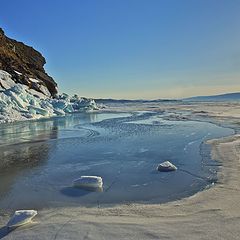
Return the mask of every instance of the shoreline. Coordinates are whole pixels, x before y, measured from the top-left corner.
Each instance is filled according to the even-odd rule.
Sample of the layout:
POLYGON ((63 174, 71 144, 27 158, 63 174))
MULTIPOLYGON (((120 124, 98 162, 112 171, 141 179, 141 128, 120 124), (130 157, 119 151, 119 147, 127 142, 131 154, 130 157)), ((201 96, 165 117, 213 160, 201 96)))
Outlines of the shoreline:
MULTIPOLYGON (((214 239, 239 239, 240 233, 239 225, 240 223, 240 175, 239 173, 240 135, 233 135, 233 136, 208 141, 212 148, 211 152, 213 159, 223 163, 218 172, 218 180, 215 186, 206 190, 199 192, 192 196, 177 201, 160 204, 149 205, 141 204, 134 204, 105 208, 91 208, 77 207, 58 208, 41 210, 35 220, 35 224, 17 229, 9 234, 9 238, 13 239, 136 239, 214 239)), ((2 216, 0 220, 1 227, 7 222, 8 216, 2 216)), ((3 231, 3 227, 0 231, 0 238, 3 231)), ((9 239, 7 234, 4 239, 9 239)))

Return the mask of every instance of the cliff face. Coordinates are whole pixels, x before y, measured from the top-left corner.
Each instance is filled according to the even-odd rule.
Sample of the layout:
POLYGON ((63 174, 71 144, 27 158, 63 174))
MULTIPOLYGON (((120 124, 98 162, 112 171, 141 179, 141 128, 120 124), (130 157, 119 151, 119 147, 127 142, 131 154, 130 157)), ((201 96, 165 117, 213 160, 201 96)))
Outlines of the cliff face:
POLYGON ((57 93, 57 85, 53 78, 48 75, 45 71, 43 66, 46 62, 44 57, 37 51, 31 47, 26 45, 23 43, 9 38, 5 36, 4 32, 0 27, 0 70, 3 70, 11 74, 14 81, 17 83, 25 84, 31 88, 43 93, 47 94, 42 91, 43 87, 47 87, 50 93, 53 98, 57 93))

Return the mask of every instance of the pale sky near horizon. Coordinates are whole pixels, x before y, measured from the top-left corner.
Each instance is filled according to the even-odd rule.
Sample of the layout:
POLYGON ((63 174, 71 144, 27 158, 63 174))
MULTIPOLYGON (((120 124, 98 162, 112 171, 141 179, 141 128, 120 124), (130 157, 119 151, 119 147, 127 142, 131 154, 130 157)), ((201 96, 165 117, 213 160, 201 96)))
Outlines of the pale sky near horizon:
POLYGON ((25 0, 14 0, 1 2, 0 25, 8 36, 32 46, 43 54, 47 61, 46 70, 57 82, 61 92, 76 93, 82 96, 100 98, 124 98, 135 99, 178 98, 199 95, 208 95, 229 92, 240 92, 240 0, 234 0, 79 0, 68 1, 64 0, 43 0, 39 1, 25 0))

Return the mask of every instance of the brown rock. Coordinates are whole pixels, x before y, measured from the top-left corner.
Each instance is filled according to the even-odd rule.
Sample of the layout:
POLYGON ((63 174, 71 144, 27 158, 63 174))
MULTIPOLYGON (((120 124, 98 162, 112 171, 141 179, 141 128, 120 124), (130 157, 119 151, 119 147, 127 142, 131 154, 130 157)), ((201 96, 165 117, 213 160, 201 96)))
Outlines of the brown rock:
POLYGON ((9 38, 5 35, 3 30, 0 27, 0 69, 6 71, 11 74, 13 78, 16 83, 22 83, 27 85, 31 88, 33 88, 39 91, 34 84, 32 85, 29 80, 29 76, 30 77, 40 80, 40 84, 45 85, 53 97, 57 94, 57 84, 45 71, 43 66, 46 62, 44 57, 37 51, 31 47, 26 45, 23 43, 9 38), (17 74, 15 71, 22 73, 22 75, 17 74))

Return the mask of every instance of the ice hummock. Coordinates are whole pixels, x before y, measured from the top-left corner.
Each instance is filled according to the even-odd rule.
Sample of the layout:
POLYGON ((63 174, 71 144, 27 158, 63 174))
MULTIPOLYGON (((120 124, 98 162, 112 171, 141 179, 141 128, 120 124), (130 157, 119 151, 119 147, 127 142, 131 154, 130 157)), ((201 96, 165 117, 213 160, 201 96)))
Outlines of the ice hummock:
MULTIPOLYGON (((83 98, 79 97, 78 95, 70 96, 66 94, 62 94, 53 99, 50 96, 48 89, 44 85, 39 86, 41 92, 29 88, 29 86, 23 84, 15 83, 10 74, 0 69, 0 123, 6 122, 10 122, 18 120, 33 119, 37 119, 43 117, 47 117, 63 115, 70 113, 82 111, 87 111, 98 110, 99 106, 95 102, 93 99, 83 98)), ((38 84, 37 80, 31 79, 34 84, 38 84)))

